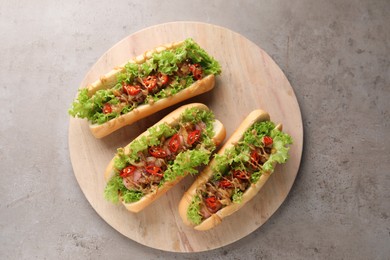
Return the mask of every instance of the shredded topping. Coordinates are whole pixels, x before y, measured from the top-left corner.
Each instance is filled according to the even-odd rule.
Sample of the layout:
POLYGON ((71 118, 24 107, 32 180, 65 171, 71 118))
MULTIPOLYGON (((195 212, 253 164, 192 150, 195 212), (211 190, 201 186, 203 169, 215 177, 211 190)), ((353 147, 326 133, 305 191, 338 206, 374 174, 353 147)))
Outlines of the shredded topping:
POLYGON ((263 147, 251 150, 251 159, 245 165, 245 170, 239 170, 231 168, 219 180, 212 179, 197 189, 197 193, 200 198, 202 198, 201 202, 200 211, 203 219, 206 219, 212 215, 208 214, 217 212, 208 202, 208 198, 216 198, 217 202, 219 205, 218 210, 234 203, 234 195, 238 193, 243 193, 251 186, 250 178, 253 173, 260 170, 269 157, 272 151, 271 147, 263 147))
POLYGON ((152 146, 145 150, 138 153, 139 159, 134 163, 127 166, 122 170, 118 169, 116 170, 121 173, 128 167, 135 167, 135 169, 130 175, 123 178, 123 185, 129 190, 136 190, 146 194, 150 193, 156 190, 163 178, 166 170, 179 153, 195 147, 200 141, 200 134, 197 139, 190 143, 188 143, 184 137, 196 130, 200 126, 188 123, 184 125, 181 125, 177 132, 169 138, 161 137, 159 146, 152 146), (175 141, 175 146, 170 145, 175 141))
MULTIPOLYGON (((185 85, 187 81, 181 81, 177 82, 178 76, 181 77, 191 75, 195 81, 202 79, 203 76, 202 69, 199 64, 194 64, 189 59, 184 62, 178 64, 178 71, 174 72, 170 75, 165 74, 158 72, 158 68, 152 71, 151 74, 144 78, 138 77, 131 81, 124 81, 121 88, 117 89, 113 89, 113 93, 117 102, 113 99, 109 100, 105 105, 112 103, 116 104, 112 106, 112 110, 105 112, 103 109, 102 112, 106 114, 115 112, 122 114, 125 107, 135 107, 144 102, 147 98, 150 95, 158 93, 161 89, 167 89, 169 93, 170 84, 176 84, 185 85), (187 67, 198 65, 197 69, 191 74, 191 71, 186 69, 187 67)), ((149 99, 148 102, 153 102, 153 99, 149 99)))

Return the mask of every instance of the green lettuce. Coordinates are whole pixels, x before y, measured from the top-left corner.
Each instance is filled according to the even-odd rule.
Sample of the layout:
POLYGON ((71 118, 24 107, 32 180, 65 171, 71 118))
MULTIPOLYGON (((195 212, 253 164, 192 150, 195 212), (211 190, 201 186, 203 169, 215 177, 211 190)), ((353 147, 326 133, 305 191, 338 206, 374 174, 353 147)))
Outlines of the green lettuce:
POLYGON ((114 165, 115 169, 122 169, 126 167, 127 165, 131 163, 131 159, 125 152, 123 148, 119 148, 118 147, 116 156, 114 160, 114 165))
POLYGON ((242 200, 243 192, 241 190, 237 189, 235 189, 233 195, 232 194, 232 199, 233 203, 234 203, 238 204, 242 202, 242 200))
POLYGON ((257 182, 261 176, 262 175, 262 171, 257 171, 253 173, 252 173, 250 177, 250 182, 253 183, 257 183, 257 182))
POLYGON ((192 85, 195 81, 193 77, 190 75, 186 75, 188 76, 179 77, 177 76, 173 77, 172 81, 168 87, 162 89, 158 92, 152 95, 150 93, 147 97, 146 100, 151 100, 155 102, 163 98, 166 98, 176 94, 177 93, 184 89, 188 86, 192 85))
POLYGON ((194 63, 198 63, 201 64, 202 68, 204 68, 204 72, 207 74, 212 74, 217 75, 221 73, 221 68, 220 64, 203 49, 191 39, 187 39, 186 41, 185 48, 187 52, 187 57, 191 59, 194 63))
POLYGON ((114 203, 118 203, 119 201, 119 192, 122 188, 124 185, 121 177, 117 176, 115 176, 111 178, 107 184, 104 191, 104 195, 106 199, 107 200, 114 203))
POLYGON ((139 68, 138 64, 131 62, 130 62, 126 64, 124 68, 125 68, 124 72, 119 74, 117 77, 119 87, 120 86, 121 86, 123 82, 127 82, 129 83, 133 81, 138 77, 139 73, 139 68))
POLYGON ((271 154, 270 157, 267 161, 263 166, 263 171, 267 171, 272 172, 274 169, 274 165, 277 163, 282 164, 284 163, 288 160, 289 156, 288 150, 289 152, 290 147, 286 146, 293 143, 291 136, 276 129, 275 129, 273 130, 272 130, 270 135, 273 139, 273 147, 276 151, 277 152, 271 154))
POLYGON ((213 124, 211 124, 215 121, 215 117, 214 115, 211 111, 207 110, 200 110, 196 108, 189 108, 191 109, 186 109, 182 115, 181 116, 181 121, 195 124, 202 121, 206 124, 206 131, 207 135, 212 136, 214 136, 214 131, 213 124))
POLYGON ((132 190, 124 189, 125 190, 121 190, 121 194, 122 198, 123 199, 125 203, 130 203, 135 202, 140 200, 144 195, 141 191, 132 190))
POLYGON ((201 200, 200 196, 196 195, 197 196, 194 196, 188 208, 187 213, 187 217, 189 221, 196 225, 200 224, 202 220, 202 216, 200 214, 200 208, 201 200))
POLYGON ((252 145, 259 147, 263 146, 262 139, 262 137, 266 136, 270 136, 270 134, 275 127, 274 123, 270 121, 264 121, 260 123, 256 123, 249 129, 244 133, 244 143, 252 145))
POLYGON ((118 203, 120 199, 119 195, 120 196, 121 196, 125 203, 129 203, 139 201, 143 196, 143 194, 139 191, 132 190, 128 190, 124 185, 123 183, 123 179, 119 176, 115 176, 110 179, 105 188, 104 193, 105 198, 109 201, 113 203, 118 203))
POLYGON ((175 51, 164 51, 159 53, 155 53, 153 56, 153 62, 155 62, 158 67, 160 72, 165 73, 163 74, 171 75, 178 70, 178 63, 182 62, 183 56, 179 55, 177 55, 177 50, 175 51))
POLYGON ((195 149, 193 150, 187 150, 178 154, 175 160, 172 165, 169 165, 168 169, 164 173, 163 182, 168 181, 168 182, 173 181, 179 176, 183 176, 187 174, 197 174, 198 172, 197 167, 208 164, 210 157, 210 151, 204 149, 200 150, 195 149))
POLYGON ((215 162, 212 167, 214 174, 214 180, 219 180, 230 167, 234 169, 245 169, 245 163, 250 160, 250 148, 248 144, 242 143, 238 145, 225 150, 224 154, 215 154, 215 162))

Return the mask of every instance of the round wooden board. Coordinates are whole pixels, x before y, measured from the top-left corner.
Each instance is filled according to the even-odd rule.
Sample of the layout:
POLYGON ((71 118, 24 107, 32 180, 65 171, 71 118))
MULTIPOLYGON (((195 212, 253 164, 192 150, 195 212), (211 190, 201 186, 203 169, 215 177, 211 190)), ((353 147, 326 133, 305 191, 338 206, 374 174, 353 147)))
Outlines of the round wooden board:
POLYGON ((127 37, 108 50, 89 71, 80 87, 85 87, 116 66, 124 63, 131 58, 157 46, 191 37, 197 42, 221 63, 223 72, 217 79, 216 86, 212 91, 157 113, 130 126, 125 127, 102 139, 95 139, 89 131, 88 123, 83 120, 71 118, 69 130, 69 149, 75 176, 88 201, 100 216, 115 229, 127 237, 144 245, 158 249, 177 252, 193 252, 204 251, 225 246, 246 236, 261 226, 275 212, 285 199, 289 192, 297 175, 301 159, 303 140, 303 128, 300 110, 293 90, 284 74, 271 58, 260 48, 244 37, 225 28, 208 24, 192 22, 177 22, 159 25, 142 30, 127 37), (114 205, 106 201, 103 196, 105 184, 103 174, 107 165, 114 155, 117 148, 126 145, 165 115, 181 105, 191 102, 202 102, 213 110, 217 118, 225 124, 228 138, 245 117, 253 110, 260 108, 269 112, 272 121, 283 124, 284 130, 294 138, 289 161, 284 165, 279 165, 269 180, 256 197, 235 214, 224 219, 222 224, 211 230, 203 232, 193 230, 182 223, 178 213, 178 204, 185 191, 195 179, 189 176, 139 214, 130 213, 120 204, 114 205))

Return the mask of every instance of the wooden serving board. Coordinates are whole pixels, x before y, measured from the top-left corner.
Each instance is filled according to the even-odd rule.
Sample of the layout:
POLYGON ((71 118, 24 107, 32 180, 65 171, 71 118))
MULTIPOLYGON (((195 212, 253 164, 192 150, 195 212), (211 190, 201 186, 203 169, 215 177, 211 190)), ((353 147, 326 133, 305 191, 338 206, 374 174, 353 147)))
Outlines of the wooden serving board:
POLYGON ((161 111, 156 114, 117 131, 102 139, 95 139, 89 131, 88 123, 84 120, 71 118, 69 130, 69 149, 75 176, 89 203, 104 220, 115 229, 127 237, 144 245, 161 250, 180 252, 191 252, 204 251, 224 246, 240 239, 251 233, 267 221, 283 202, 291 189, 299 168, 303 142, 303 128, 300 110, 293 90, 284 74, 271 58, 260 48, 241 35, 224 28, 208 24, 191 22, 176 22, 151 27, 130 35, 108 50, 96 63, 87 74, 80 87, 85 87, 116 66, 124 63, 129 59, 157 46, 191 37, 222 64, 222 74, 217 77, 216 86, 212 91, 161 111), (220 225, 209 231, 196 231, 184 225, 178 213, 178 204, 183 194, 193 181, 195 177, 189 176, 143 211, 137 214, 129 212, 120 204, 114 205, 105 200, 103 194, 105 183, 103 174, 107 165, 114 155, 118 147, 123 147, 161 118, 181 105, 192 102, 202 102, 213 110, 216 116, 227 128, 227 139, 251 111, 259 108, 268 111, 275 123, 283 122, 284 130, 292 136, 294 140, 289 161, 284 165, 279 165, 269 180, 257 196, 238 212, 224 219, 220 225))

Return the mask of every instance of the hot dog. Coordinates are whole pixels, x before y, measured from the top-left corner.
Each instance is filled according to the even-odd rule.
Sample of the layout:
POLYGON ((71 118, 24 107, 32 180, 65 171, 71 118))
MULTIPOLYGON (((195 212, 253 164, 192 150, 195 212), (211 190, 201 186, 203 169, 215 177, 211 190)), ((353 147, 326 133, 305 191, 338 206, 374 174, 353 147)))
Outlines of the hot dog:
POLYGON ((85 88, 80 89, 77 97, 72 104, 68 112, 71 116, 88 119, 91 133, 97 138, 101 138, 124 126, 129 125, 158 111, 187 99, 211 90, 215 84, 215 76, 221 73, 220 64, 196 43, 191 38, 184 41, 163 45, 147 52, 135 58, 124 65, 116 68, 109 72, 98 80, 85 88))
POLYGON ((215 148, 225 139, 226 132, 222 123, 215 119, 213 114, 204 104, 195 103, 180 107, 165 117, 134 140, 124 148, 120 148, 109 164, 105 172, 105 177, 107 184, 104 193, 107 200, 116 203, 121 201, 128 210, 134 212, 139 212, 166 192, 188 174, 197 174, 199 167, 208 164, 211 155, 215 148))
POLYGON ((212 228, 221 223, 223 219, 237 211, 256 195, 266 182, 274 170, 276 163, 285 163, 289 156, 289 146, 292 142, 292 138, 287 134, 281 131, 282 125, 276 125, 270 121, 270 117, 267 112, 260 110, 255 110, 248 115, 230 138, 214 157, 210 163, 198 177, 182 198, 179 204, 179 213, 185 224, 190 226, 197 230, 207 230, 212 228))

